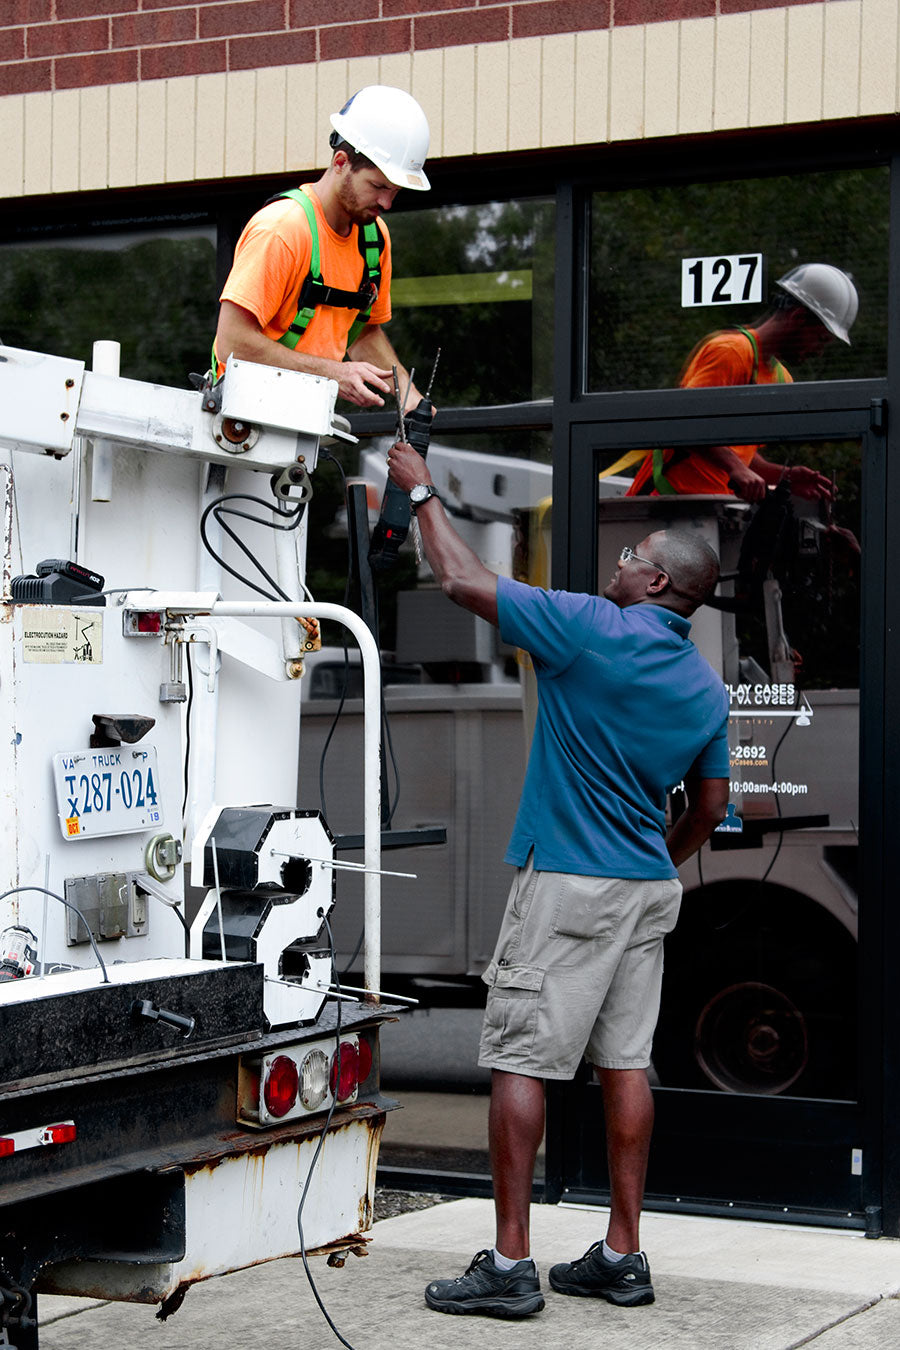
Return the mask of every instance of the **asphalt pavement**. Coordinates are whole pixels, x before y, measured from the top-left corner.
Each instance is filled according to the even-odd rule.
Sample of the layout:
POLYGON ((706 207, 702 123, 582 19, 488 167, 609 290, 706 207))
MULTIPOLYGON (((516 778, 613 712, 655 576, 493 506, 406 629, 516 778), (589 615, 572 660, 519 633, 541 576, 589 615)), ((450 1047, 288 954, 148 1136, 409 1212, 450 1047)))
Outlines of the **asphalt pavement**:
MULTIPOLYGON (((490 1350, 530 1350, 792 1350, 811 1345, 817 1350, 871 1350, 900 1345, 900 1240, 869 1240, 857 1233, 681 1215, 647 1214, 641 1235, 651 1266, 657 1302, 647 1307, 620 1309, 601 1301, 560 1296, 549 1289, 546 1276, 550 1264, 580 1255, 605 1229, 605 1211, 588 1207, 534 1206, 532 1244, 546 1296, 545 1310, 525 1320, 512 1322, 434 1313, 425 1306, 422 1290, 431 1279, 461 1274, 476 1251, 492 1243, 493 1215, 490 1201, 465 1197, 375 1223, 365 1258, 349 1257, 343 1268, 330 1268, 323 1257, 310 1258, 313 1275, 327 1310, 350 1350, 490 1350)), ((286 1259, 202 1283, 191 1289, 179 1311, 163 1324, 155 1319, 152 1307, 45 1296, 41 1298, 41 1350, 309 1350, 329 1350, 340 1345, 316 1303, 299 1259, 286 1259)))

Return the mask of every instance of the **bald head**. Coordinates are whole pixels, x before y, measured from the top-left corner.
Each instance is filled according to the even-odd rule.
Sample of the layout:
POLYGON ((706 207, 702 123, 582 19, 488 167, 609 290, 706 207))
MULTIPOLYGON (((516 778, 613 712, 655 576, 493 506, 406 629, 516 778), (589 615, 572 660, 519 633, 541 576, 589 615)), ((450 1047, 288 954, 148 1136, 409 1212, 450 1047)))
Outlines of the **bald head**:
POLYGON ((719 561, 713 549, 694 531, 670 529, 655 532, 648 537, 649 554, 658 567, 667 573, 670 579, 671 607, 688 615, 705 602, 714 589, 719 579, 719 561))

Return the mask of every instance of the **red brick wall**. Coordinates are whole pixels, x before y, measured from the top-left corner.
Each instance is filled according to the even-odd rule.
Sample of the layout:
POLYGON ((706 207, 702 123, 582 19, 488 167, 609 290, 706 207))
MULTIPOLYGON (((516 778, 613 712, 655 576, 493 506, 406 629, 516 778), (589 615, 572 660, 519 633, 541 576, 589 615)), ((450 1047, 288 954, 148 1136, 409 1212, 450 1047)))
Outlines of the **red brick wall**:
POLYGON ((0 0, 0 95, 80 87, 447 47, 674 19, 700 17, 813 2, 807 0, 692 0, 440 0, 239 0, 0 0))

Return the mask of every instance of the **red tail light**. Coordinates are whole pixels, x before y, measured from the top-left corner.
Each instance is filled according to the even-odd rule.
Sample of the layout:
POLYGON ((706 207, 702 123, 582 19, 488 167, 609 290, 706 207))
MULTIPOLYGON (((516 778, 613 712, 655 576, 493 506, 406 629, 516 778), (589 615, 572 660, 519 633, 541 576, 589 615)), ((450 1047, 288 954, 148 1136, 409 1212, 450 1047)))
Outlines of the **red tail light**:
POLYGON ((373 1056, 371 1044, 365 1037, 361 1036, 359 1040, 359 1063, 358 1076, 360 1084, 364 1083, 368 1078, 371 1072, 373 1060, 373 1056))
POLYGON ((75 1123, 67 1122, 46 1126, 43 1131, 41 1141, 45 1144, 56 1144, 74 1141, 77 1135, 75 1123))
POLYGON ((330 1086, 332 1094, 338 1102, 346 1101, 354 1092, 358 1085, 360 1075, 359 1071, 360 1065, 359 1054, 356 1046, 349 1043, 342 1043, 333 1055, 330 1076, 330 1086))
POLYGON ((6 1138, 0 1138, 0 1157, 7 1156, 15 1152, 15 1142, 13 1139, 5 1137, 6 1138))
POLYGON ((299 1074, 297 1065, 293 1059, 285 1055, 278 1055, 271 1063, 267 1071, 264 1089, 264 1100, 266 1108, 270 1115, 276 1118, 284 1117, 293 1107, 296 1101, 299 1087, 299 1074))

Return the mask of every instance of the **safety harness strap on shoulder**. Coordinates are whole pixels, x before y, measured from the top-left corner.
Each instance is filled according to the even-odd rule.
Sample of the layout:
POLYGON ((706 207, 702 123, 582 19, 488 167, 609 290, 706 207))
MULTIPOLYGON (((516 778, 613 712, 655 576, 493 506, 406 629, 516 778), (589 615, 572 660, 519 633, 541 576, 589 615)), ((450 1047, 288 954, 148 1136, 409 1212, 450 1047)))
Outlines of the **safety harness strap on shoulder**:
POLYGON ((383 245, 383 237, 375 221, 357 228, 358 245, 364 264, 364 280, 355 292, 327 285, 322 279, 317 221, 314 207, 308 196, 299 189, 292 189, 275 195, 271 200, 290 198, 304 210, 310 230, 311 242, 310 269, 300 288, 297 314, 288 329, 278 340, 284 345, 294 349, 301 339, 318 305, 354 309, 359 312, 349 331, 347 345, 351 346, 367 323, 380 286, 381 272, 380 258, 383 245))

